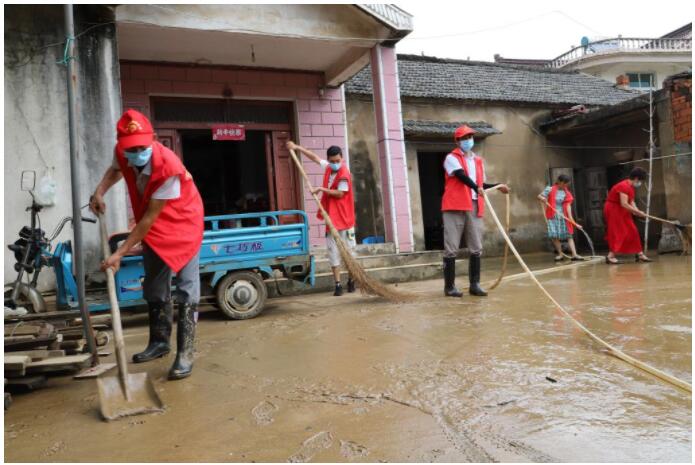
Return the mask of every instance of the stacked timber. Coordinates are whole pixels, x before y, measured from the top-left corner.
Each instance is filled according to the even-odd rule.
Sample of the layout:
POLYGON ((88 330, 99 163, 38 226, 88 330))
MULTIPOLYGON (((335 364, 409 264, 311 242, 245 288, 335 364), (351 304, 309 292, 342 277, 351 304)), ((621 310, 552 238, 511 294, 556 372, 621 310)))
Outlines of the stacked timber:
MULTIPOLYGON (((83 328, 73 314, 66 318, 64 311, 62 317, 42 319, 34 313, 17 318, 5 319, 4 332, 5 409, 12 400, 8 393, 32 391, 42 387, 47 383, 47 377, 64 374, 71 374, 90 366, 92 355, 88 352, 83 328)), ((105 346, 110 340, 106 324, 93 325, 97 347, 105 346)))

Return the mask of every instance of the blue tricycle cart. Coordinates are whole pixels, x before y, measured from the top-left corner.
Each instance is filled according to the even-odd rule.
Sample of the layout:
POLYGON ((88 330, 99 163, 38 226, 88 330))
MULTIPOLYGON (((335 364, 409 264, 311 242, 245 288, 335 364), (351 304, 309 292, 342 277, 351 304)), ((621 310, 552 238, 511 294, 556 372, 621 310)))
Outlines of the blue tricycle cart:
MULTIPOLYGON (((205 231, 200 253, 201 295, 206 298, 212 297, 222 312, 231 319, 246 319, 256 317, 263 309, 268 293, 264 280, 273 277, 276 270, 280 271, 284 277, 314 285, 314 257, 310 254, 307 217, 305 212, 297 210, 213 216, 205 218, 205 231)), ((142 297, 142 284, 144 277, 143 260, 141 254, 123 257, 120 269, 116 275, 117 294, 121 308, 146 304, 142 297)), ((77 305, 77 288, 72 271, 72 252, 70 241, 57 244, 52 257, 58 285, 57 301, 58 307, 73 307, 77 305)), ((109 309, 108 297, 90 292, 87 296, 88 309, 93 312, 109 309)), ((127 233, 111 236, 110 243, 112 251, 127 237, 127 233)))

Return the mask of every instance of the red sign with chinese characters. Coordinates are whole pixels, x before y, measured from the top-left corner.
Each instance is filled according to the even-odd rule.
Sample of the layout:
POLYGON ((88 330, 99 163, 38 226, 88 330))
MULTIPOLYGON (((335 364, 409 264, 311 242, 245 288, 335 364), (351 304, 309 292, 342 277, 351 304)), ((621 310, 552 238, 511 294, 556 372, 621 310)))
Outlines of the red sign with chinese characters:
POLYGON ((244 125, 234 124, 222 124, 220 125, 212 125, 212 136, 213 140, 218 141, 245 141, 245 129, 244 125))

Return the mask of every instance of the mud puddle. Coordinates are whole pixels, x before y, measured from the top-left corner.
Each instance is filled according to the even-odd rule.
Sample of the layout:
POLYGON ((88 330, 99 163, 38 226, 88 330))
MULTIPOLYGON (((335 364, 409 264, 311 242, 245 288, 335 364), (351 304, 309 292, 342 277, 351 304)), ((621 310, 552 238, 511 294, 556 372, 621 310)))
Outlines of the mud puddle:
MULTIPOLYGON (((485 299, 446 299, 441 296, 441 281, 410 283, 407 288, 424 297, 413 304, 393 305, 357 295, 315 295, 270 300, 267 311, 254 320, 228 322, 214 312, 202 315, 198 331, 197 356, 192 377, 171 383, 165 379, 174 355, 131 368, 150 372, 167 412, 104 424, 99 418, 95 384, 63 378, 52 378, 48 389, 18 397, 5 416, 5 456, 7 461, 290 461, 408 462, 507 461, 691 461, 691 397, 603 353, 561 316, 526 278, 503 283, 485 299)), ((629 264, 611 268, 602 264, 566 268, 538 278, 580 322, 629 354, 691 382, 691 297, 689 257, 663 256, 650 265, 629 264)), ((147 344, 142 326, 128 328, 127 350, 132 354, 147 344)), ((494 279, 498 269, 487 267, 484 279, 494 279)), ((552 266, 545 257, 533 267, 552 266)))

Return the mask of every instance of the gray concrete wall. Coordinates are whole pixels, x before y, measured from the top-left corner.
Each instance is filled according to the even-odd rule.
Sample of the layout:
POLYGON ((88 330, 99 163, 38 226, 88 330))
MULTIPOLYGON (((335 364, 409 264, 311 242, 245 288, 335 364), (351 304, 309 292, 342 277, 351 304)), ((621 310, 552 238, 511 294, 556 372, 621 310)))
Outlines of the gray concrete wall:
POLYGON ((355 206, 356 222, 355 231, 359 244, 365 237, 377 235, 385 237, 385 231, 380 171, 376 141, 376 123, 373 102, 369 100, 360 100, 353 98, 346 98, 346 112, 350 161, 350 167, 355 188, 355 206))
MULTIPOLYGON (((536 197, 547 184, 547 174, 550 167, 581 167, 580 160, 569 151, 544 148, 545 138, 537 133, 532 127, 539 118, 547 114, 548 110, 540 108, 527 108, 498 105, 478 105, 402 100, 403 119, 459 122, 464 121, 486 121, 503 133, 489 137, 485 142, 476 146, 477 152, 485 158, 488 182, 503 182, 512 186, 511 209, 512 238, 520 251, 534 251, 545 250, 547 242, 544 238, 546 228, 536 197)), ((370 163, 376 165, 376 134, 373 108, 371 100, 348 94, 347 104, 348 124, 348 136, 353 164, 360 158, 368 157, 370 163)), ((424 250, 424 232, 420 194, 421 186, 418 170, 417 151, 451 150, 454 142, 436 140, 429 144, 406 141, 410 192, 416 250, 424 250)), ((490 233, 485 235, 485 247, 487 255, 496 255, 502 252, 504 243, 493 222, 490 215, 486 215, 486 228, 490 233)), ((495 193, 492 197, 493 206, 500 216, 504 215, 505 201, 502 194, 495 193)), ((358 215, 358 229, 365 228, 364 224, 370 221, 368 215, 358 215)), ((364 174, 375 177, 379 175, 378 171, 355 172, 353 167, 354 178, 364 174)), ((357 186, 356 195, 358 199, 364 195, 357 186)))
MULTIPOLYGON (((5 9, 4 164, 4 216, 5 244, 13 242, 20 227, 29 224, 29 216, 25 209, 32 202, 28 193, 20 191, 19 181, 22 170, 36 170, 38 179, 49 173, 57 182, 57 200, 55 206, 46 208, 41 214, 42 228, 50 233, 61 217, 72 215, 67 108, 66 67, 55 63, 62 58, 64 36, 63 6, 6 5, 5 9)), ((111 160, 115 138, 115 124, 120 112, 120 85, 114 24, 106 24, 114 19, 108 7, 84 5, 75 7, 75 28, 77 34, 94 24, 103 23, 77 38, 78 103, 80 187, 80 204, 86 204, 91 193, 111 160)), ((109 230, 123 230, 127 226, 124 189, 118 185, 107 197, 109 230)), ((85 254, 85 271, 96 270, 100 258, 98 243, 98 226, 84 222, 85 254)), ((5 248, 4 263, 5 283, 15 276, 13 255, 5 248)), ((42 290, 53 289, 54 274, 48 269, 41 275, 40 286, 42 290)), ((67 225, 57 241, 72 239, 72 229, 67 225)))

